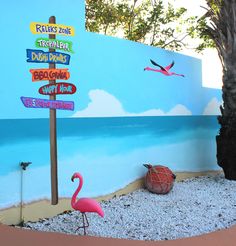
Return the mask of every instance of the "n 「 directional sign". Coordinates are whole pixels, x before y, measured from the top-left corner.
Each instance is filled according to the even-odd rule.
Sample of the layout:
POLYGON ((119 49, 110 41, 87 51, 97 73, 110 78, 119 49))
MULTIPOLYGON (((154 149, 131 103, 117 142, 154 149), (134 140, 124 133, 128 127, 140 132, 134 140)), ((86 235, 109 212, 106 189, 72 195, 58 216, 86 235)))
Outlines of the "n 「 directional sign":
POLYGON ((51 84, 45 85, 39 88, 39 93, 43 95, 49 95, 66 94, 74 94, 76 91, 76 86, 70 83, 64 83, 65 82, 61 83, 51 84))
POLYGON ((51 100, 35 98, 27 97, 23 97, 22 95, 21 100, 25 107, 30 108, 48 108, 53 109, 70 110, 74 111, 74 103, 75 102, 71 101, 51 100))
POLYGON ((29 49, 27 49, 27 62, 40 63, 53 63, 58 64, 69 65, 70 59, 70 55, 64 53, 56 52, 45 52, 41 50, 29 49))
POLYGON ((70 76, 70 72, 69 74, 68 69, 30 69, 30 71, 32 74, 32 80, 33 82, 37 81, 50 80, 58 80, 56 79, 64 80, 68 80, 70 76))
POLYGON ((61 50, 67 52, 74 53, 72 49, 72 42, 67 40, 68 41, 55 39, 43 38, 37 38, 35 42, 35 46, 38 48, 42 48, 53 49, 61 50))
POLYGON ((60 24, 43 23, 31 22, 30 25, 30 29, 33 34, 53 34, 57 35, 74 36, 75 31, 73 27, 71 26, 67 26, 60 24))
POLYGON ((39 89, 40 94, 50 95, 50 100, 28 97, 21 97, 21 100, 24 106, 28 108, 45 108, 50 109, 50 151, 51 173, 51 204, 54 205, 58 204, 58 186, 57 163, 57 137, 56 114, 56 109, 67 110, 74 110, 74 101, 62 101, 56 100, 56 94, 72 94, 76 91, 76 87, 72 84, 66 83, 56 83, 56 80, 67 80, 70 78, 70 74, 67 69, 57 69, 56 64, 68 65, 71 57, 67 54, 56 52, 56 48, 68 52, 72 52, 72 42, 68 41, 56 40, 57 35, 74 36, 75 32, 74 27, 58 24, 56 24, 56 16, 49 16, 49 23, 30 22, 30 31, 34 34, 48 34, 48 37, 42 38, 36 40, 36 48, 49 48, 47 52, 40 50, 27 49, 27 62, 49 63, 48 69, 30 69, 32 76, 32 81, 40 81, 49 80, 49 85, 44 86, 39 89))

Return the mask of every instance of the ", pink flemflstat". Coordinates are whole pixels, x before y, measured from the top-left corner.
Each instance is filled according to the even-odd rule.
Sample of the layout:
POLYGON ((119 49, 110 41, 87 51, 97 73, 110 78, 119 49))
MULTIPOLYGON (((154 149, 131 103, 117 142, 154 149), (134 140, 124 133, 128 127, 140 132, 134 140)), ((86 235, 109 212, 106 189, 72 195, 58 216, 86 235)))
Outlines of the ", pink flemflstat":
POLYGON ((84 213, 89 212, 93 212, 97 213, 102 217, 104 217, 104 213, 100 205, 96 200, 89 198, 81 198, 76 201, 76 198, 81 189, 83 185, 83 179, 81 174, 79 173, 74 173, 71 179, 72 181, 73 182, 75 178, 79 178, 79 185, 72 197, 71 202, 71 204, 72 208, 82 213, 83 225, 83 226, 78 227, 77 230, 81 228, 85 229, 84 230, 84 235, 86 235, 86 231, 85 228, 89 226, 88 220, 86 214, 84 213), (87 224, 86 226, 85 224, 85 219, 87 224))

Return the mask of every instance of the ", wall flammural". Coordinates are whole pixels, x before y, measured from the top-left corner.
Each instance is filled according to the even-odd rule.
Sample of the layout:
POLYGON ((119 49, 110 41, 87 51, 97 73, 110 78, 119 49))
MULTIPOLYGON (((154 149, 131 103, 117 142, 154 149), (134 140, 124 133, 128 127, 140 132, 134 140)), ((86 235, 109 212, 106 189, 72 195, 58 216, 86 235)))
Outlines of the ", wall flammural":
POLYGON ((174 65, 175 64, 173 60, 172 63, 169 65, 165 67, 162 66, 158 64, 152 60, 150 58, 151 63, 155 66, 160 68, 161 69, 157 69, 149 67, 144 68, 145 72, 146 70, 148 71, 152 71, 161 73, 166 76, 178 76, 185 77, 185 75, 176 73, 169 70, 171 70, 171 69, 174 65))
POLYGON ((5 103, 0 104, 0 209, 19 205, 20 199, 19 189, 20 181, 20 161, 33 162, 24 173, 24 203, 46 199, 50 200, 51 194, 50 164, 51 166, 50 145, 49 110, 57 110, 57 137, 58 192, 59 198, 72 196, 74 189, 70 182, 71 175, 75 172, 80 172, 87 183, 81 194, 92 197, 109 194, 144 176, 146 170, 142 164, 147 163, 166 165, 173 171, 194 171, 219 170, 216 161, 215 136, 218 131, 217 117, 221 100, 221 90, 207 88, 202 86, 201 60, 192 57, 150 46, 85 31, 84 2, 68 0, 66 10, 61 0, 41 1, 47 8, 43 11, 35 11, 35 4, 29 4, 27 0, 15 2, 13 9, 11 0, 2 4, 1 24, 8 18, 8 28, 4 34, 8 39, 1 38, 0 43, 5 59, 0 61, 2 70, 2 81, 9 86, 7 90, 1 87, 0 92, 1 100, 5 103), (56 16, 59 24, 45 23, 52 14, 56 16), (10 8, 14 13, 11 18, 7 17, 10 8), (17 39, 17 50, 12 49, 16 44, 17 39))

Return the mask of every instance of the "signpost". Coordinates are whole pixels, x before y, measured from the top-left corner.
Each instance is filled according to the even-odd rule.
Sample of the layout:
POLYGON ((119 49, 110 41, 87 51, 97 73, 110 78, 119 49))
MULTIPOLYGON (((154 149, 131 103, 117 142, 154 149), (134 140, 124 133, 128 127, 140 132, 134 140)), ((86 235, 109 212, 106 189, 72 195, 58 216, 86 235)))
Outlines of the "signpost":
POLYGON ((54 63, 58 64, 69 65, 70 59, 70 55, 64 53, 56 52, 45 52, 41 50, 27 49, 27 62, 44 63, 54 63))
MULTIPOLYGON (((74 36, 74 28, 70 26, 60 25, 62 24, 56 24, 56 20, 55 16, 51 16, 49 20, 49 25, 48 23, 44 23, 32 22, 30 25, 30 29, 33 34, 42 34, 57 35, 74 36)), ((49 39, 54 39, 57 37, 49 37, 49 39)))
POLYGON ((70 110, 74 110, 74 103, 73 101, 69 101, 51 100, 43 99, 27 97, 21 97, 22 103, 23 103, 25 107, 30 108, 46 108, 53 109, 70 110))
POLYGON ((47 38, 37 38, 35 42, 35 46, 38 48, 53 48, 59 50, 61 50, 67 52, 74 53, 72 49, 72 42, 70 41, 61 40, 55 39, 55 40, 47 38))
POLYGON ((76 86, 72 84, 62 82, 64 83, 57 83, 54 85, 50 85, 52 84, 45 85, 39 88, 39 93, 43 95, 49 95, 66 94, 74 94, 76 91, 76 86))
MULTIPOLYGON (((51 204, 54 205, 58 204, 58 181, 57 160, 57 136, 56 115, 56 109, 50 109, 50 115, 49 113, 50 121, 50 149, 51 169, 51 204)), ((49 19, 49 23, 51 24, 55 24, 56 20, 55 16, 51 16, 49 19)), ((49 69, 54 69, 56 68, 56 64, 50 63, 49 65, 49 69)), ((49 39, 56 39, 56 35, 54 34, 49 34, 49 39)), ((56 100, 56 95, 51 95, 49 96, 50 100, 56 100)), ((56 82, 55 78, 54 80, 49 80, 49 84, 54 85, 56 82)), ((55 49, 50 48, 48 52, 55 52, 55 49)))
POLYGON ((56 69, 54 63, 50 63, 51 67, 48 69, 30 69, 30 71, 32 74, 32 80, 33 82, 37 81, 48 80, 57 80, 55 79, 67 80, 70 78, 70 74, 68 71, 68 69, 56 69))
POLYGON ((21 100, 24 106, 28 108, 46 108, 50 110, 49 116, 50 124, 50 149, 51 171, 51 204, 55 206, 58 202, 58 188, 57 165, 57 137, 56 114, 56 110, 74 110, 74 102, 68 101, 56 100, 56 94, 73 94, 76 92, 76 88, 74 84, 64 82, 56 83, 56 80, 67 80, 70 78, 70 74, 67 69, 57 69, 56 64, 70 65, 70 55, 55 51, 58 49, 67 52, 73 53, 72 48, 72 41, 56 40, 56 35, 73 36, 75 32, 73 27, 59 24, 56 24, 56 19, 54 15, 49 18, 49 23, 42 23, 32 22, 30 25, 30 29, 33 34, 49 34, 48 38, 38 38, 35 42, 35 46, 38 48, 46 48, 50 50, 46 51, 35 49, 27 49, 27 62, 38 63, 49 63, 49 67, 45 69, 30 69, 32 76, 32 82, 49 80, 49 84, 39 88, 39 93, 43 95, 49 95, 49 100, 29 97, 21 97, 21 100))

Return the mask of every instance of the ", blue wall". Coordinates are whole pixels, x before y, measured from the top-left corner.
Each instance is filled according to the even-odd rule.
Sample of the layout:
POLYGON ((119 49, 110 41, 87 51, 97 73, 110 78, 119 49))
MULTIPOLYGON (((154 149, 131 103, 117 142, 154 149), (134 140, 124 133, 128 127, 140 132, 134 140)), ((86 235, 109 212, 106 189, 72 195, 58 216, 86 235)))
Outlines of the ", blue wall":
POLYGON ((0 89, 1 100, 0 111, 0 209, 19 204, 20 198, 20 170, 19 163, 24 160, 33 162, 24 173, 24 201, 28 202, 46 198, 50 199, 49 109, 26 109, 20 100, 21 96, 49 99, 39 94, 38 89, 49 82, 31 82, 30 68, 47 68, 47 64, 26 63, 26 49, 36 49, 34 43, 36 39, 48 35, 35 35, 30 32, 29 26, 31 22, 47 23, 50 16, 55 15, 58 23, 75 27, 76 34, 72 37, 57 36, 58 39, 73 41, 73 53, 69 66, 57 65, 58 68, 69 68, 70 78, 67 82, 75 84, 78 91, 73 95, 59 95, 56 99, 74 101, 75 111, 57 110, 59 197, 71 197, 76 185, 71 183, 70 178, 74 172, 79 171, 84 176, 85 182, 81 195, 94 196, 105 195, 123 187, 138 178, 142 177, 147 170, 141 165, 148 162, 165 165, 176 171, 193 171, 216 170, 215 136, 219 128, 216 117, 221 99, 221 91, 202 87, 201 68, 201 61, 195 58, 129 41, 87 32, 84 28, 84 1, 68 0, 65 7, 65 1, 55 0, 49 1, 43 0, 39 2, 43 8, 38 7, 39 3, 31 3, 27 0, 19 1, 12 1, 2 3, 0 19, 1 26, 7 26, 2 33, 3 37, 0 42, 4 59, 0 60, 2 72, 2 85, 0 89), (175 60, 175 64, 171 71, 185 75, 185 77, 171 76, 167 77, 160 73, 144 71, 145 66, 153 67, 149 60, 151 59, 164 66, 168 65, 175 60), (14 11, 9 18, 9 10, 14 11))

